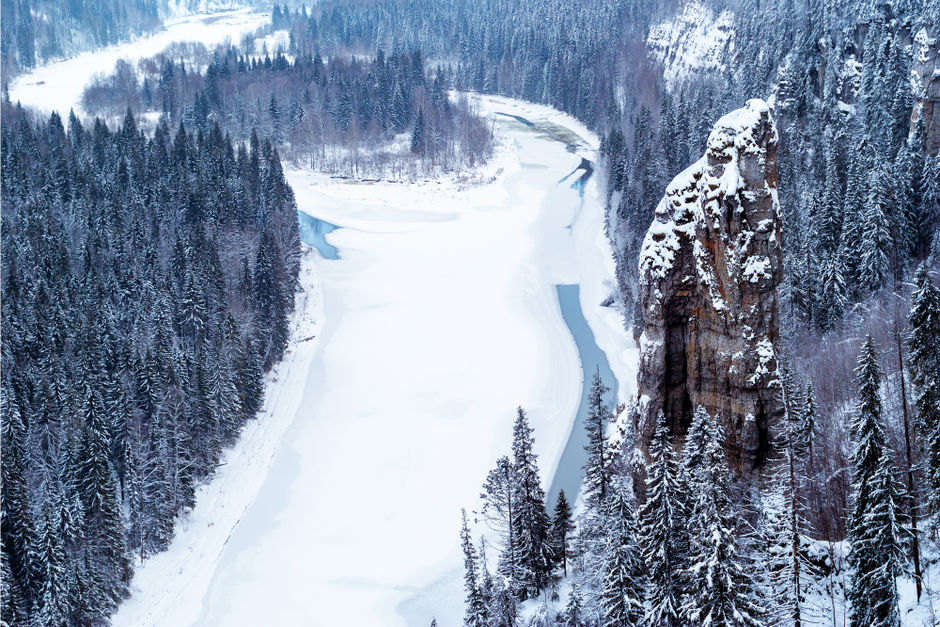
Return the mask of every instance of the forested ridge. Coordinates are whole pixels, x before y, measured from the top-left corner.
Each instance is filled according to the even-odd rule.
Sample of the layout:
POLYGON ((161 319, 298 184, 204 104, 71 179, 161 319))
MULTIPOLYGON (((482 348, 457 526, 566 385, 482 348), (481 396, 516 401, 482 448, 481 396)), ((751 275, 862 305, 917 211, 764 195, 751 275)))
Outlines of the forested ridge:
POLYGON ((168 546, 177 514, 194 505, 194 487, 214 471, 223 446, 233 441, 243 423, 257 414, 264 396, 264 372, 281 358, 288 340, 288 321, 298 284, 300 245, 293 193, 285 181, 277 151, 253 134, 248 145, 234 143, 214 125, 206 133, 160 124, 152 135, 142 134, 130 113, 119 128, 110 129, 99 120, 86 127, 72 115, 65 124, 56 113, 44 121, 7 101, 3 103, 2 154, 3 337, 2 362, 3 443, 2 478, 3 621, 7 624, 101 624, 126 595, 135 556, 145 557, 168 546))

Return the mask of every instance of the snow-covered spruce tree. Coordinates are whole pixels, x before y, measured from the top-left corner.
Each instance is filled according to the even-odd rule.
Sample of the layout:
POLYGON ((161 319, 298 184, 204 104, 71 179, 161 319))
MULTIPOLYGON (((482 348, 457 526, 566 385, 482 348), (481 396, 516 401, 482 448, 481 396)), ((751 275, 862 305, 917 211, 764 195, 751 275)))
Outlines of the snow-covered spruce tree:
POLYGON ((561 624, 565 627, 584 627, 585 623, 584 620, 582 603, 583 602, 579 588, 576 583, 572 583, 572 586, 563 616, 563 620, 561 624))
POLYGON ((518 606, 518 598, 511 580, 503 577, 498 577, 494 583, 492 596, 488 611, 490 625, 501 627, 513 627, 517 624, 518 606))
POLYGON ((609 491, 607 500, 605 556, 603 565, 604 579, 601 600, 604 614, 603 623, 606 627, 633 627, 639 625, 644 615, 644 572, 640 549, 638 544, 633 510, 627 488, 622 481, 614 480, 608 486, 609 491))
POLYGON ((611 419, 611 412, 603 397, 609 390, 600 377, 599 368, 594 373, 588 401, 588 415, 585 420, 585 427, 588 437, 588 442, 585 446, 587 457, 584 467, 585 476, 584 483, 584 496, 587 507, 600 513, 606 501, 607 491, 610 480, 610 462, 606 448, 606 428, 611 419))
POLYGON ((468 627, 486 627, 488 623, 487 609, 479 583, 476 551, 472 541, 466 515, 466 511, 462 510, 461 544, 464 556, 465 573, 464 578, 465 596, 465 613, 464 624, 468 627))
POLYGON ((910 352, 910 365, 915 391, 916 426, 921 436, 926 454, 927 501, 933 512, 940 512, 940 343, 940 291, 933 283, 926 266, 922 264, 918 269, 915 278, 916 287, 909 319, 911 330, 909 342, 910 352))
POLYGON ((689 522, 689 529, 691 533, 688 574, 690 586, 686 607, 691 624, 719 627, 759 626, 764 611, 759 588, 753 585, 751 575, 744 570, 745 561, 739 553, 731 501, 730 471, 725 460, 722 429, 716 420, 708 419, 706 423, 704 453, 692 481, 695 498, 689 522))
POLYGON ((858 361, 858 403, 853 427, 856 443, 852 461, 853 471, 853 488, 852 509, 848 522, 850 550, 851 582, 847 597, 851 604, 851 623, 853 627, 898 627, 900 623, 896 579, 903 572, 905 563, 899 505, 902 497, 895 478, 886 436, 880 392, 880 373, 877 350, 870 334, 863 344, 858 361))
POLYGON ((692 422, 687 433, 682 452, 682 469, 690 486, 689 495, 696 493, 695 484, 703 469, 705 463, 707 446, 711 436, 712 420, 707 411, 704 407, 698 406, 693 413, 692 422))
POLYGON ((768 597, 767 602, 768 611, 765 617, 767 624, 782 627, 805 625, 807 617, 803 601, 805 584, 810 578, 810 565, 806 557, 800 534, 807 524, 798 508, 795 512, 795 506, 788 468, 788 464, 784 461, 774 471, 769 489, 762 495, 757 527, 757 539, 761 545, 754 557, 761 561, 754 566, 765 573, 768 597))
POLYGON ((891 194, 888 182, 888 175, 885 171, 885 166, 874 166, 870 172, 868 183, 868 191, 862 216, 860 233, 861 237, 861 256, 859 260, 859 279, 864 288, 872 292, 884 285, 890 274, 892 249, 894 243, 891 236, 890 212, 891 194))
POLYGON ((788 368, 784 367, 780 373, 781 400, 785 410, 784 417, 775 448, 782 452, 782 457, 772 469, 771 486, 768 497, 762 503, 758 533, 769 554, 765 566, 768 573, 770 601, 768 617, 774 625, 803 625, 803 583, 808 566, 801 547, 801 536, 808 525, 803 515, 804 507, 801 490, 806 484, 806 461, 815 421, 815 403, 810 386, 804 395, 800 394, 788 368))
POLYGON ((687 489, 663 412, 659 412, 657 426, 649 448, 650 461, 647 466, 646 489, 646 500, 638 514, 643 559, 647 572, 647 612, 645 624, 657 627, 678 627, 686 623, 683 605, 683 597, 689 585, 687 579, 687 561, 689 546, 686 505, 687 489))
POLYGON ((535 597, 547 583, 554 560, 550 532, 551 522, 545 508, 545 495, 540 483, 537 461, 537 457, 533 451, 534 439, 525 412, 519 406, 513 430, 513 475, 517 506, 513 520, 514 536, 518 543, 517 570, 521 592, 528 598, 535 597))
POLYGON ((560 490, 557 499, 552 520, 551 538, 553 545, 555 563, 561 565, 563 576, 567 577, 568 571, 568 556, 570 551, 569 536, 574 529, 573 515, 571 507, 567 500, 564 490, 560 490))
MULTIPOLYGON (((86 535, 100 586, 94 595, 101 598, 108 608, 114 608, 124 596, 130 577, 130 560, 127 552, 123 517, 119 500, 117 480, 110 458, 110 445, 107 418, 96 375, 99 364, 97 351, 88 344, 85 348, 86 361, 83 365, 83 387, 81 401, 81 412, 83 424, 78 475, 81 479, 80 491, 84 508, 84 517, 88 531, 86 535)), ((89 338, 95 333, 89 329, 86 342, 97 341, 89 338)))
POLYGON ((500 551, 497 567, 497 571, 503 582, 502 586, 517 590, 519 585, 520 577, 518 569, 520 550, 518 538, 515 534, 516 528, 515 524, 518 508, 513 465, 506 455, 497 460, 496 466, 489 472, 481 494, 483 501, 482 513, 488 525, 496 534, 495 544, 500 551))
POLYGON ((68 624, 72 609, 73 591, 70 586, 69 565, 61 531, 62 523, 61 514, 58 504, 61 485, 55 485, 56 479, 49 478, 44 488, 42 511, 39 517, 40 524, 37 530, 36 558, 41 582, 40 596, 37 605, 38 611, 37 624, 58 626, 68 624))

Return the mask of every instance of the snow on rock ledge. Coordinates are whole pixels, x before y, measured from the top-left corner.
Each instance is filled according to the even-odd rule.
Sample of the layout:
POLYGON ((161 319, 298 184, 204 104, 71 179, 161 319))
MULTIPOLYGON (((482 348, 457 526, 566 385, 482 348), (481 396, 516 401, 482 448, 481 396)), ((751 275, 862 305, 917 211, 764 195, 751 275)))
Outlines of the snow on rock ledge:
POLYGON ((663 409, 678 440, 685 439, 694 408, 701 405, 720 419, 725 431, 728 463, 743 477, 750 477, 769 454, 770 431, 782 413, 776 381, 776 347, 778 339, 777 287, 783 277, 776 161, 778 137, 767 103, 757 99, 718 120, 709 137, 705 155, 670 182, 644 240, 639 260, 640 296, 644 322, 640 344, 638 395, 650 400, 637 408, 635 418, 639 446, 644 452, 655 427, 656 414, 663 409))

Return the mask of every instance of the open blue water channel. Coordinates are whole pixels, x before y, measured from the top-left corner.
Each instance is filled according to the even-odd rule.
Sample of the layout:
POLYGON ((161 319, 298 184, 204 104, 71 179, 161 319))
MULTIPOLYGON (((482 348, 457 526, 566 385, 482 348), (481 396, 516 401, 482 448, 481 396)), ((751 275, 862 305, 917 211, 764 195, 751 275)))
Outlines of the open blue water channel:
POLYGON ((587 443, 584 422, 588 412, 588 397, 593 376, 597 369, 605 385, 611 388, 605 399, 610 409, 616 404, 617 394, 617 383, 605 354, 596 344, 594 336, 582 312, 579 297, 579 285, 556 285, 557 293, 563 317, 576 343, 582 367, 582 386, 581 397, 575 420, 547 494, 547 509, 553 511, 559 490, 564 489, 569 503, 573 504, 579 492, 583 478, 583 466, 586 460, 586 452, 584 447, 587 443))
POLYGON ((302 211, 298 211, 300 237, 303 242, 316 248, 324 258, 334 260, 339 259, 338 249, 334 246, 326 241, 325 235, 335 230, 339 227, 323 220, 311 216, 302 211))

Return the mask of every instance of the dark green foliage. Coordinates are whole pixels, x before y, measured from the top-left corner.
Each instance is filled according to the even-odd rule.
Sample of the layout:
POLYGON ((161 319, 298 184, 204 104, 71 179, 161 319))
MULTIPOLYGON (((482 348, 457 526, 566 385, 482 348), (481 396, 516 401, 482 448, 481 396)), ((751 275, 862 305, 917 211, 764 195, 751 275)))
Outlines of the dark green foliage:
POLYGON ((254 142, 251 153, 237 152, 217 128, 196 136, 160 123, 151 138, 139 133, 131 115, 114 131, 97 120, 87 130, 71 115, 66 133, 58 114, 41 123, 7 101, 3 103, 2 152, 2 403, 2 559, 5 574, 3 620, 15 624, 99 624, 125 596, 131 575, 131 553, 145 556, 168 546, 177 513, 194 504, 196 484, 214 470, 222 448, 259 409, 263 393, 263 373, 283 352, 299 267, 296 210, 276 153, 267 143, 254 142), (222 259, 250 259, 251 284, 240 281, 241 264, 224 265, 222 259))
POLYGON ((563 577, 568 575, 568 557, 571 549, 569 539, 569 535, 574 531, 574 525, 571 507, 566 498, 564 490, 560 490, 557 499, 552 520, 551 537, 553 552, 556 562, 562 566, 563 577))
POLYGON ((612 473, 610 455, 606 445, 606 431, 612 417, 609 407, 604 401, 604 396, 610 389, 603 383, 598 370, 594 373, 588 400, 588 414, 583 423, 588 434, 588 442, 585 446, 587 457, 584 468, 585 477, 584 482, 585 499, 595 511, 601 511, 606 501, 612 473))

